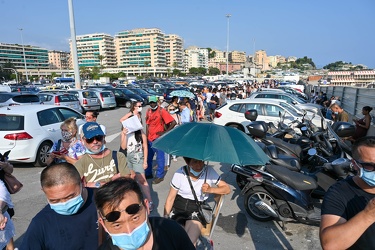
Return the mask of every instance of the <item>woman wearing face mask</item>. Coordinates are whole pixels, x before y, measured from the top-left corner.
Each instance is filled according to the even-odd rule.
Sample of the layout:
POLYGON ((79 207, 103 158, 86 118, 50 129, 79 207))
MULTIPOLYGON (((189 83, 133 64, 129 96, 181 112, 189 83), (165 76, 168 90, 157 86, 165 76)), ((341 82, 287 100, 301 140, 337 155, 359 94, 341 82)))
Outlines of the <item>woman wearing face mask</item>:
POLYGON ((73 164, 85 154, 86 149, 81 140, 77 140, 77 133, 78 129, 75 118, 72 117, 65 120, 60 126, 62 138, 55 142, 51 148, 49 157, 46 162, 47 166, 53 163, 67 162, 73 164))
POLYGON ((177 170, 171 181, 171 186, 165 205, 164 212, 164 216, 172 219, 183 225, 191 241, 195 245, 201 233, 202 226, 207 226, 201 222, 202 220, 199 214, 197 205, 189 183, 188 177, 190 179, 198 200, 202 202, 208 199, 208 194, 227 194, 231 192, 228 184, 222 180, 218 173, 211 167, 205 165, 203 161, 186 157, 184 159, 187 165, 177 170))

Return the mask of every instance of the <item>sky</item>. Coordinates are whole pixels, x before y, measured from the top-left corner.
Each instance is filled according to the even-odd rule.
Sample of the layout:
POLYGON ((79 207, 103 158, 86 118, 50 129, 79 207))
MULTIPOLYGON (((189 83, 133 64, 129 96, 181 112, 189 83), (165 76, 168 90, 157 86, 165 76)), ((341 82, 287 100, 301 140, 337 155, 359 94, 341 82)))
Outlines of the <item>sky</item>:
MULTIPOLYGON (((223 50, 227 50, 228 21, 229 23, 229 50, 245 51, 248 56, 259 50, 265 50, 268 55, 295 56, 299 58, 306 56, 312 59, 318 68, 337 61, 342 61, 365 65, 375 69, 375 0, 313 0, 196 0, 142 0, 138 1, 114 0, 73 0, 76 34, 105 33, 113 36, 121 31, 139 28, 159 28, 164 34, 178 34, 184 41, 184 47, 193 46, 223 50), (225 14, 231 14, 229 21, 225 14)), ((0 30, 0 43, 13 43, 22 44, 20 27, 23 29, 22 33, 24 44, 38 46, 48 49, 69 51, 70 30, 68 0, 0 0, 1 19, 0 30)))

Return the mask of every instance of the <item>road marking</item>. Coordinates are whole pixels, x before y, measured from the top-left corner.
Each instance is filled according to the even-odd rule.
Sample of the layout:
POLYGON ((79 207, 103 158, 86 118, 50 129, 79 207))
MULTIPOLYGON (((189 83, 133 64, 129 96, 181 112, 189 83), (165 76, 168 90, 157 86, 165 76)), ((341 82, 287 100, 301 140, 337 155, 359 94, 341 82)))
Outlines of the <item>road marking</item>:
POLYGON ((120 132, 113 134, 105 137, 106 143, 110 143, 111 142, 121 134, 121 132, 120 132))

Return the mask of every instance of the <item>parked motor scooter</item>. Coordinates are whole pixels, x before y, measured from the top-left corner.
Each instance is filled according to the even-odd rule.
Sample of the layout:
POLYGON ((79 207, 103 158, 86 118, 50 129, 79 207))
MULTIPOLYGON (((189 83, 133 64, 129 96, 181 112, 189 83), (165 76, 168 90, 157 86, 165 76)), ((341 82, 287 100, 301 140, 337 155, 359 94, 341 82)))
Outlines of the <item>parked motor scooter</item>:
MULTIPOLYGON (((232 165, 232 172, 236 173, 247 177, 247 182, 244 188, 242 189, 241 194, 245 195, 244 200, 246 210, 251 217, 259 221, 269 221, 275 219, 281 221, 284 227, 284 222, 294 220, 305 223, 312 224, 318 224, 320 221, 320 209, 314 205, 314 200, 311 195, 314 190, 319 186, 317 182, 313 177, 298 172, 292 171, 284 167, 276 165, 254 166, 246 166, 232 165)), ((337 175, 345 175, 349 172, 354 172, 350 165, 350 161, 344 158, 340 158, 330 163, 322 165, 326 171, 338 171, 337 175)))

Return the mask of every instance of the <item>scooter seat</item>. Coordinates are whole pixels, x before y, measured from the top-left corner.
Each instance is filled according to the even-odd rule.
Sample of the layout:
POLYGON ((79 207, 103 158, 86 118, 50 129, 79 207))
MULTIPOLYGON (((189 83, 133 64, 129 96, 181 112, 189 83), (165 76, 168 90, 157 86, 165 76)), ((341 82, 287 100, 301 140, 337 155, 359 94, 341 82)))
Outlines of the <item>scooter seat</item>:
POLYGON ((296 157, 300 158, 302 150, 302 148, 297 144, 293 144, 286 142, 281 139, 273 137, 268 136, 262 141, 264 141, 268 144, 274 144, 282 149, 282 148, 286 148, 286 149, 294 154, 295 154, 296 157))
POLYGON ((317 188, 318 187, 317 183, 314 178, 311 177, 303 174, 299 172, 295 172, 288 169, 282 166, 274 165, 266 165, 266 170, 277 179, 287 185, 297 190, 312 190, 317 188))
POLYGON ((268 150, 264 150, 269 157, 270 157, 272 165, 273 164, 283 166, 293 171, 300 171, 301 169, 300 163, 298 158, 294 157, 289 155, 279 154, 276 146, 274 145, 269 145, 265 148, 268 150))

